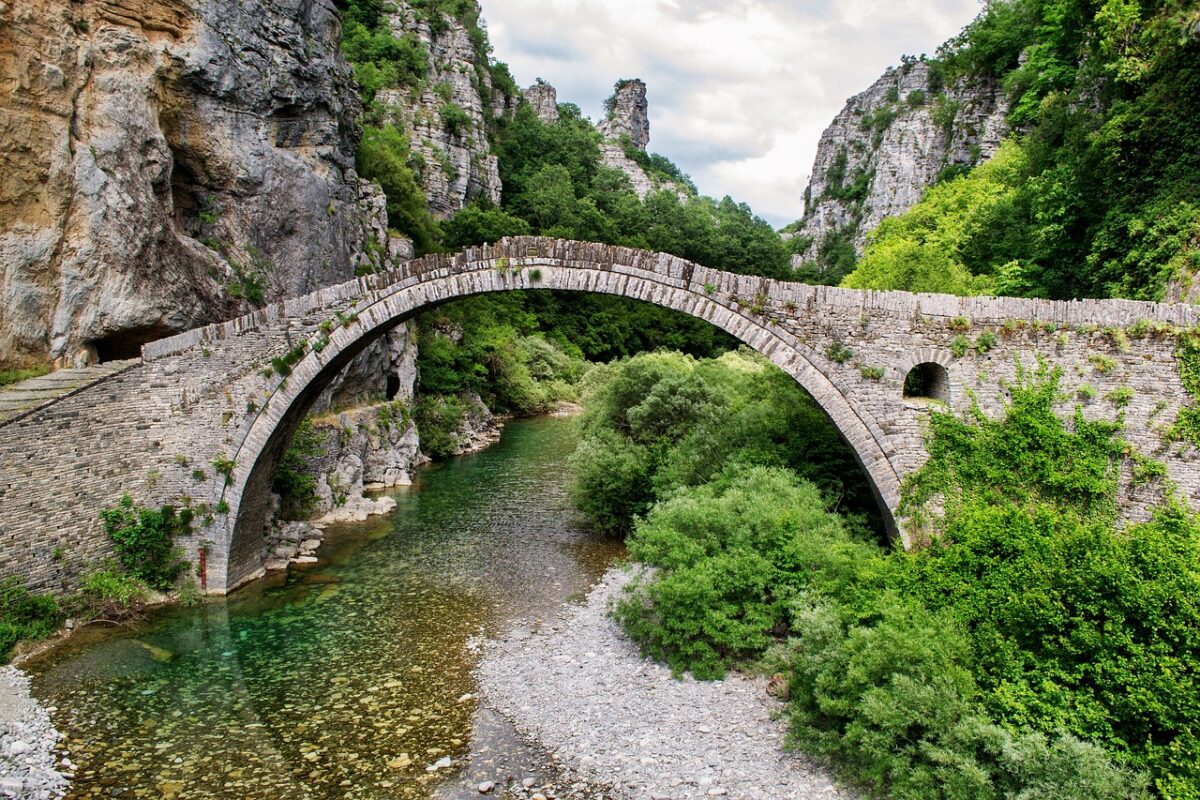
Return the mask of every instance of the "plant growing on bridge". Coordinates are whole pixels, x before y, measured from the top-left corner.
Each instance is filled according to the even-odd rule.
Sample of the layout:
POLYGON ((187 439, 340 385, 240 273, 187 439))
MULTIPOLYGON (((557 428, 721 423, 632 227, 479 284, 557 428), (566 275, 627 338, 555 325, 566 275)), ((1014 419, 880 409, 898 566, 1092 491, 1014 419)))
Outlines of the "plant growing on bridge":
POLYGON ((874 366, 867 366, 865 365, 860 367, 860 373, 864 379, 879 381, 884 377, 885 371, 883 368, 874 366))
POLYGON ((950 349, 953 355, 959 358, 963 357, 971 350, 972 345, 969 339, 965 336, 960 334, 953 338, 950 349))
POLYGON ((116 507, 101 511, 101 517, 107 535, 113 543, 117 560, 127 572, 155 589, 168 590, 186 564, 174 542, 178 537, 190 534, 192 513, 188 508, 178 512, 174 506, 166 505, 158 510, 137 506, 130 495, 124 495, 116 507))
POLYGON ((1117 363, 1113 358, 1097 353, 1093 353, 1088 356, 1088 360, 1092 365, 1096 372, 1102 375, 1107 375, 1111 373, 1115 370, 1117 363))
POLYGON ((836 341, 829 344, 824 351, 825 356, 830 360, 840 364, 844 364, 852 358, 854 354, 853 350, 841 342, 836 341))
POLYGON ((991 331, 982 331, 976 339, 975 346, 976 353, 985 354, 995 348, 998 342, 996 334, 991 331))
POLYGON ((227 486, 232 483, 232 475, 233 471, 236 467, 236 462, 223 455, 216 457, 212 463, 215 470, 224 477, 224 484, 227 486))
POLYGON ((1123 408, 1129 405, 1134 396, 1134 390, 1126 385, 1112 390, 1105 395, 1105 399, 1117 406, 1119 408, 1123 408))

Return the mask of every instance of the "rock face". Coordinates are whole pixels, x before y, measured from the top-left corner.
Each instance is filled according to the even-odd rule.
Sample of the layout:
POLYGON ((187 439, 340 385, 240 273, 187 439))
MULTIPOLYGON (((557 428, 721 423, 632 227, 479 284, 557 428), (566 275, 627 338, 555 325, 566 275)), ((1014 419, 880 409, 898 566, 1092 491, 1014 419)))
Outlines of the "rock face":
POLYGON ((939 86, 939 76, 921 61, 890 69, 866 91, 851 98, 822 135, 805 198, 805 212, 795 234, 809 241, 804 253, 796 257, 796 262, 819 261, 822 247, 832 238, 850 241, 860 256, 868 234, 886 217, 902 214, 918 202, 923 194, 948 168, 967 168, 995 153, 1007 131, 1005 119, 1008 110, 1001 87, 995 82, 959 82, 949 87, 939 86))
POLYGON ((644 151, 648 145, 650 133, 646 84, 639 79, 618 81, 614 88, 614 95, 606 102, 607 118, 596 126, 605 139, 619 139, 623 136, 628 136, 635 148, 644 151))
POLYGON ((602 137, 601 150, 602 163, 627 175, 636 194, 643 200, 650 193, 665 189, 675 192, 682 198, 689 194, 687 187, 649 173, 632 156, 645 152, 649 141, 650 132, 646 84, 639 79, 617 81, 614 87, 614 95, 606 101, 607 117, 596 126, 602 137))
POLYGON ((413 35, 428 47, 430 67, 425 81, 416 89, 383 90, 375 96, 387 119, 406 133, 419 165, 421 180, 431 212, 440 218, 448 217, 478 197, 499 204, 501 187, 497 159, 488 142, 489 120, 514 112, 520 98, 507 95, 493 86, 485 50, 478 50, 470 32, 462 22, 446 14, 435 27, 406 0, 398 0, 389 15, 389 24, 395 36, 413 35))
POLYGON ((311 412, 315 428, 322 441, 320 454, 309 461, 309 471, 317 483, 315 506, 308 511, 313 517, 357 518, 391 510, 364 496, 364 486, 371 484, 386 487, 411 484, 412 469, 427 460, 420 452, 418 433, 410 418, 416 374, 416 348, 408 325, 402 325, 374 342, 334 378, 317 399, 311 412))
POLYGON ((349 69, 339 53, 340 23, 332 0, 264 0, 251 4, 230 0, 26 0, 0 3, 0 327, 0 352, 9 357, 79 363, 132 356, 146 340, 246 311, 246 300, 260 303, 344 281, 379 248, 367 245, 387 239, 382 197, 353 171, 359 105, 349 69))
POLYGON ((552 124, 560 118, 557 106, 557 91, 553 86, 539 78, 538 82, 526 89, 524 93, 525 98, 532 108, 537 116, 543 123, 552 124))

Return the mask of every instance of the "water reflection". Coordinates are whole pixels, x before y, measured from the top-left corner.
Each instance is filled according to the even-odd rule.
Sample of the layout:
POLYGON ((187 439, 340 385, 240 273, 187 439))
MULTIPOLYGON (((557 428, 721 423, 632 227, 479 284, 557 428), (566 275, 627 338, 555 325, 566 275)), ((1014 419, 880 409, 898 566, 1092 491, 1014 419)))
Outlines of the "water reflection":
POLYGON ((35 691, 50 707, 78 769, 73 797, 264 798, 418 798, 478 776, 503 784, 504 771, 535 758, 494 715, 479 706, 473 674, 479 637, 550 616, 568 597, 583 594, 619 552, 619 546, 574 526, 564 492, 564 461, 574 444, 570 421, 544 419, 512 423, 500 445, 421 473, 417 488, 398 493, 393 515, 331 532, 318 567, 254 586, 223 603, 168 611, 131 631, 86 630, 71 644, 28 666, 35 675, 35 691))

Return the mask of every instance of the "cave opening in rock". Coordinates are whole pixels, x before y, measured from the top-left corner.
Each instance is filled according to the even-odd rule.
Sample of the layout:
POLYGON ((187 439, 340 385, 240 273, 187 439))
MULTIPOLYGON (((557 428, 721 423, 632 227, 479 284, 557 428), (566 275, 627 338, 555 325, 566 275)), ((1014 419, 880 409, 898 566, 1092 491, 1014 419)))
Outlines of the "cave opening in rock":
POLYGON ((399 376, 394 374, 389 374, 386 379, 386 387, 385 392, 386 400, 391 401, 395 399, 399 393, 401 386, 401 382, 399 376))
POLYGON ((171 331, 164 327, 155 325, 119 331, 89 343, 95 348, 99 363, 136 358, 140 358, 142 345, 170 335, 171 331))

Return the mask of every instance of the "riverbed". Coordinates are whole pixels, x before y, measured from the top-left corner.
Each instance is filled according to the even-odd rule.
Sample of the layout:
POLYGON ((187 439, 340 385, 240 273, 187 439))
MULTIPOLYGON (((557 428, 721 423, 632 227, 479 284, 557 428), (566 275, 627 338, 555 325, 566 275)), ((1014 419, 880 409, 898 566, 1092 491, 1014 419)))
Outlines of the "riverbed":
POLYGON ((24 668, 33 675, 33 690, 65 737, 61 745, 77 768, 69 797, 258 798, 410 798, 479 796, 481 784, 498 795, 507 785, 527 794, 542 786, 556 788, 559 797, 596 795, 595 786, 556 787, 566 779, 546 753, 522 741, 509 724, 481 701, 476 674, 484 639, 551 627, 564 603, 579 601, 622 553, 621 545, 578 524, 566 498, 566 459, 575 444, 571 420, 546 418, 511 423, 495 447, 420 471, 415 486, 394 492, 398 508, 385 517, 329 530, 318 564, 256 583, 223 601, 163 610, 136 627, 115 630, 92 627, 24 668))

